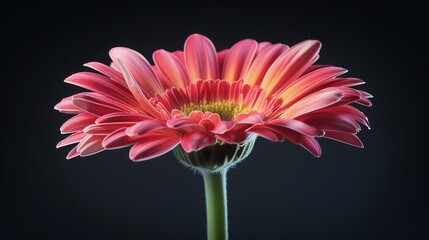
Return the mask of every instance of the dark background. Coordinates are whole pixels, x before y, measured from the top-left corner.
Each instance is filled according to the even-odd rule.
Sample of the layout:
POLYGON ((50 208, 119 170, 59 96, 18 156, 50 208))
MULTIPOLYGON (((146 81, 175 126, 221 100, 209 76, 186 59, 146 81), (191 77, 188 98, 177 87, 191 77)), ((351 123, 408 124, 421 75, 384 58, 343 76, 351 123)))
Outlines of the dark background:
POLYGON ((422 2, 405 1, 401 5, 390 2, 371 4, 360 4, 326 2, 315 4, 304 1, 282 5, 265 2, 236 6, 219 3, 188 5, 152 4, 128 5, 123 2, 91 4, 67 3, 49 4, 2 1, 2 118, 3 122, 2 171, 2 218, 1 233, 3 239, 205 239, 205 210, 202 178, 177 162, 171 153, 146 162, 134 163, 128 160, 128 149, 104 152, 93 156, 66 161, 65 156, 70 148, 54 149, 61 138, 58 128, 69 116, 54 111, 53 106, 62 98, 82 90, 62 82, 71 73, 86 70, 81 64, 91 61, 109 63, 108 52, 114 46, 125 46, 135 49, 150 59, 153 51, 160 48, 171 50, 181 49, 187 36, 196 32, 209 36, 219 51, 244 38, 285 43, 292 45, 306 39, 319 39, 323 44, 320 62, 349 68, 348 76, 363 78, 368 84, 359 87, 375 95, 373 108, 364 109, 373 125, 370 131, 364 129, 359 135, 367 147, 361 149, 324 139, 320 140, 324 152, 321 158, 315 158, 303 149, 290 143, 273 143, 260 139, 250 157, 228 173, 230 239, 428 239, 428 165, 427 120, 423 115, 428 113, 427 87, 427 20, 422 2))

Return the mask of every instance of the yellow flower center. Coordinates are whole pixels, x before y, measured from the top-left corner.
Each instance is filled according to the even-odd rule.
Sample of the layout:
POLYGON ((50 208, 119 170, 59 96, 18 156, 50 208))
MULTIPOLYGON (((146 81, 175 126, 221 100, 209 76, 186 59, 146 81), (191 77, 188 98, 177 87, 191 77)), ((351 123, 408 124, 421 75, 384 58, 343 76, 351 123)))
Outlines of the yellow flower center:
POLYGON ((211 102, 203 101, 197 104, 193 103, 186 104, 179 109, 187 116, 192 112, 196 110, 197 110, 204 112, 210 111, 209 112, 220 114, 219 115, 222 120, 233 120, 238 113, 246 113, 250 111, 249 109, 245 107, 241 107, 237 104, 229 101, 224 100, 222 101, 211 102))

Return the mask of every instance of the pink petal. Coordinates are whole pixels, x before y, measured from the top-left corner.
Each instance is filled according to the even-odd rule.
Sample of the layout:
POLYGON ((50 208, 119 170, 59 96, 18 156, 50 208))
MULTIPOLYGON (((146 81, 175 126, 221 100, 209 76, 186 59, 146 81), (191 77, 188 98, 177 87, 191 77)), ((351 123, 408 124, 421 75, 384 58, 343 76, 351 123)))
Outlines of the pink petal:
POLYGON ((71 114, 78 114, 83 112, 83 110, 79 108, 72 103, 72 98, 71 96, 61 100, 61 102, 60 102, 54 106, 54 109, 57 110, 62 113, 71 114))
POLYGON ((302 121, 319 129, 328 130, 341 131, 346 132, 355 133, 360 130, 360 126, 356 122, 351 116, 337 113, 318 112, 309 114, 299 118, 302 121))
POLYGON ((124 64, 120 58, 117 59, 117 60, 124 75, 127 84, 130 90, 144 111, 148 114, 154 117, 158 117, 160 116, 159 112, 155 109, 143 93, 141 88, 132 74, 128 69, 126 65, 124 64))
POLYGON ((200 120, 199 125, 206 129, 206 130, 210 131, 214 129, 216 125, 213 122, 213 121, 207 118, 203 118, 205 119, 200 120))
POLYGON ((171 82, 173 86, 180 88, 185 88, 190 82, 188 75, 184 67, 181 63, 179 59, 173 54, 164 50, 158 50, 153 53, 153 58, 157 66, 160 70, 167 78, 171 82))
POLYGON ((126 88, 127 87, 126 83, 122 74, 114 69, 104 64, 97 62, 90 62, 83 65, 97 71, 107 76, 114 81, 118 83, 122 86, 126 88))
POLYGON ((108 97, 116 100, 130 105, 131 106, 135 106, 136 102, 127 89, 117 83, 112 81, 108 78, 99 74, 88 72, 79 72, 67 77, 64 81, 71 84, 93 91, 101 94, 108 97))
POLYGON ((133 136, 131 137, 126 134, 126 129, 128 128, 121 128, 111 133, 107 136, 104 139, 102 143, 103 147, 107 149, 116 149, 125 147, 133 144, 140 140, 143 137, 139 136, 133 136))
MULTIPOLYGON (((258 44, 258 48, 256 54, 256 56, 260 54, 261 54, 262 51, 269 47, 273 45, 271 42, 266 41, 264 42, 259 42, 258 44)), ((288 46, 286 45, 285 45, 286 47, 288 46)))
POLYGON ((143 135, 152 132, 154 132, 161 129, 167 128, 166 123, 158 120, 152 120, 148 119, 150 120, 145 120, 138 123, 127 129, 126 132, 129 136, 139 135, 143 135))
POLYGON ((219 77, 218 68, 219 70, 217 57, 216 50, 212 42, 207 38, 201 35, 197 34, 193 34, 186 40, 184 49, 185 55, 185 59, 188 72, 191 81, 196 81, 202 79, 204 80, 209 79, 218 79, 219 77))
POLYGON ((266 117, 262 114, 257 113, 255 114, 238 114, 236 117, 235 121, 240 124, 255 124, 264 122, 266 119, 266 117))
POLYGON ((154 119, 150 117, 149 116, 138 113, 118 112, 114 112, 116 113, 112 113, 101 116, 100 117, 96 119, 95 123, 99 124, 100 123, 104 123, 123 122, 138 122, 149 119, 154 119))
POLYGON ((361 90, 357 90, 361 93, 362 97, 367 98, 372 98, 375 97, 371 94, 367 92, 361 90))
POLYGON ((202 111, 198 110, 194 111, 192 111, 189 115, 189 119, 197 123, 204 117, 204 113, 202 111))
POLYGON ((163 135, 154 135, 152 136, 148 136, 143 138, 131 148, 130 153, 130 158, 134 161, 141 161, 150 159, 161 155, 171 150, 179 144, 180 140, 179 136, 163 135))
POLYGON ((112 60, 121 68, 122 72, 124 72, 124 66, 127 72, 135 79, 135 82, 147 96, 153 97, 156 93, 162 93, 164 90, 161 84, 153 71, 151 66, 145 58, 139 53, 131 49, 122 47, 117 47, 110 50, 109 54, 112 60))
POLYGON ((275 126, 270 127, 280 134, 285 138, 292 142, 292 143, 300 145, 303 147, 315 156, 318 157, 321 155, 321 148, 319 144, 316 139, 312 136, 308 136, 294 130, 287 128, 275 126))
POLYGON ((209 118, 213 123, 213 124, 217 125, 221 123, 222 122, 219 114, 217 113, 212 113, 206 118, 209 118))
POLYGON ((275 126, 287 128, 306 135, 311 136, 319 136, 323 135, 323 131, 320 130, 301 121, 293 119, 287 119, 281 118, 283 119, 276 119, 268 122, 267 125, 273 125, 275 126))
POLYGON ((119 72, 121 72, 121 70, 119 66, 119 65, 112 61, 110 65, 111 68, 119 72))
POLYGON ((313 137, 303 135, 303 136, 299 144, 311 153, 316 157, 320 157, 322 153, 322 150, 317 140, 313 137))
POLYGON ((303 76, 298 79, 282 92, 278 96, 284 100, 284 106, 289 106, 291 105, 300 99, 316 91, 319 91, 322 86, 331 81, 334 81, 334 77, 343 74, 347 72, 347 70, 342 68, 336 67, 324 67, 326 68, 321 68, 311 72, 303 76))
POLYGON ((97 117, 95 115, 88 113, 82 113, 80 114, 75 116, 66 121, 60 128, 61 133, 63 134, 75 132, 80 131, 82 131, 85 127, 94 123, 97 117))
POLYGON ((101 144, 105 136, 106 135, 87 135, 77 146, 77 152, 79 152, 79 155, 83 157, 95 154, 104 150, 103 146, 101 144))
POLYGON ((360 85, 365 83, 364 81, 358 78, 335 78, 328 84, 324 87, 348 87, 360 85))
POLYGON ((198 124, 199 123, 194 121, 187 118, 177 118, 175 119, 171 119, 167 121, 167 126, 171 128, 175 128, 177 129, 187 127, 196 127, 202 129, 204 129, 198 124))
POLYGON ((225 49, 217 53, 218 62, 219 70, 219 75, 222 76, 223 74, 223 70, 224 64, 226 57, 228 54, 230 50, 231 49, 225 49))
POLYGON ((248 135, 247 132, 243 131, 229 131, 223 134, 219 134, 217 135, 219 139, 227 143, 234 144, 242 143, 243 142, 247 139, 248 135))
POLYGON ((236 126, 236 121, 222 121, 220 118, 219 114, 215 113, 210 115, 209 118, 213 123, 214 124, 214 128, 210 130, 213 133, 222 134, 230 130, 236 126))
POLYGON ((200 131, 194 131, 196 132, 188 133, 184 134, 181 138, 181 144, 184 150, 187 152, 197 151, 205 147, 215 144, 217 139, 212 135, 208 135, 207 133, 200 131))
POLYGON ((307 40, 296 45, 284 53, 276 59, 265 75, 262 82, 261 87, 267 90, 267 94, 273 94, 284 89, 292 82, 300 76, 301 76, 303 72, 317 60, 318 53, 321 47, 321 43, 319 41, 311 40, 307 40))
POLYGON ((342 87, 340 88, 336 88, 343 92, 343 96, 341 100, 334 104, 334 106, 341 105, 349 104, 357 101, 362 98, 362 96, 360 92, 358 90, 346 87, 342 87))
POLYGON ((315 71, 321 68, 332 67, 332 65, 322 64, 314 64, 310 66, 303 72, 302 76, 303 75, 306 75, 311 72, 315 71))
POLYGON ((77 152, 77 146, 75 147, 70 151, 66 157, 67 160, 71 159, 75 157, 79 156, 79 152, 77 152))
POLYGON ((284 140, 284 137, 276 131, 266 126, 260 125, 255 125, 249 129, 248 132, 256 133, 258 135, 271 141, 278 142, 280 142, 284 140))
POLYGON ((343 96, 343 92, 337 89, 329 88, 311 94, 297 102, 284 112, 281 116, 283 118, 294 118, 304 114, 324 108, 332 105, 340 101, 343 96))
POLYGON ((247 39, 239 42, 234 45, 230 50, 224 62, 222 79, 233 81, 238 80, 244 77, 248 70, 257 50, 258 46, 257 42, 251 39, 247 39))
POLYGON ((225 132, 230 130, 234 128, 237 124, 235 121, 222 121, 214 126, 216 127, 211 130, 212 133, 221 134, 225 133, 225 132))
POLYGON ((180 50, 177 50, 171 53, 180 61, 180 62, 182 66, 186 66, 185 58, 184 53, 184 52, 180 50))
POLYGON ((284 52, 289 48, 285 45, 281 44, 276 44, 268 47, 261 51, 256 57, 244 77, 244 81, 251 86, 255 86, 261 84, 264 77, 268 70, 276 59, 284 52))
POLYGON ((316 114, 319 112, 327 113, 328 115, 335 114, 340 114, 348 117, 353 119, 358 122, 370 128, 369 122, 367 117, 366 117, 364 113, 354 107, 353 107, 349 105, 343 105, 339 106, 331 107, 324 109, 320 110, 314 113, 316 114))
POLYGON ((77 132, 75 133, 70 135, 66 138, 59 142, 56 147, 58 148, 72 144, 79 142, 85 137, 85 133, 81 132, 77 132))
POLYGON ((121 128, 133 126, 136 123, 132 122, 116 122, 114 123, 103 123, 90 125, 86 127, 83 131, 88 134, 93 135, 103 135, 105 136, 121 128))
POLYGON ((364 98, 361 98, 355 102, 357 103, 367 107, 371 107, 372 106, 372 102, 368 99, 364 98))
POLYGON ((85 111, 99 116, 110 113, 115 112, 121 112, 125 111, 129 112, 133 112, 134 110, 123 104, 112 99, 106 97, 100 94, 93 92, 85 92, 87 93, 82 93, 72 96, 72 100, 73 104, 85 111))
POLYGON ((353 146, 362 148, 364 147, 363 144, 357 136, 353 133, 340 132, 332 131, 326 131, 325 136, 323 137, 328 138, 345 143, 353 146))
MULTIPOLYGON (((152 68, 154 72, 161 84, 164 89, 168 89, 172 87, 174 87, 173 83, 162 73, 158 66, 154 65, 153 64, 152 68)), ((160 93, 155 93, 155 97, 156 96, 160 93)))
POLYGON ((355 102, 357 103, 363 105, 367 107, 371 107, 372 106, 372 102, 367 98, 373 98, 373 95, 370 94, 366 92, 361 90, 357 90, 360 94, 361 95, 360 99, 355 102))

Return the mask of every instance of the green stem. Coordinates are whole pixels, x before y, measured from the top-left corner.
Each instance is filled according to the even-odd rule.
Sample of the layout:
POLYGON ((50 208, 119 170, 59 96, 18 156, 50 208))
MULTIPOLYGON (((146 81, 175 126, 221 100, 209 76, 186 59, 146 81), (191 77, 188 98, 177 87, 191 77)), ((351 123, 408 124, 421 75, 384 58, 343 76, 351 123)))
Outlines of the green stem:
POLYGON ((227 213, 226 178, 226 174, 227 170, 222 170, 218 172, 207 171, 203 171, 202 173, 204 180, 206 200, 207 218, 207 240, 228 240, 228 226, 227 213))

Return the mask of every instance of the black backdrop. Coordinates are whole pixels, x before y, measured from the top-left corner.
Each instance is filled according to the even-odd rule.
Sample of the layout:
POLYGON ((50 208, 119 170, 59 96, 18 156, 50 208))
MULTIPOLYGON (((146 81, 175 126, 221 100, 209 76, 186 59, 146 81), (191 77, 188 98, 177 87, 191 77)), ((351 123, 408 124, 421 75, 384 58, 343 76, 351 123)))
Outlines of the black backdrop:
POLYGON ((364 110, 370 118, 372 129, 362 131, 359 135, 365 144, 365 149, 359 149, 324 139, 320 140, 324 152, 321 158, 315 158, 301 148, 288 143, 273 143, 260 139, 250 157, 228 173, 230 239, 428 239, 427 158, 426 120, 427 109, 427 76, 424 72, 427 65, 427 22, 422 2, 359 4, 325 2, 316 4, 306 2, 281 5, 264 2, 237 6, 218 3, 190 5, 149 4, 129 5, 121 2, 93 4, 87 3, 48 4, 2 1, 2 118, 3 122, 2 189, 2 239, 205 239, 205 211, 202 178, 181 166, 170 153, 147 162, 133 163, 128 159, 128 149, 105 152, 90 157, 65 160, 68 149, 54 149, 61 137, 58 129, 68 116, 56 112, 52 108, 61 98, 79 92, 79 88, 63 83, 63 79, 74 72, 85 70, 82 64, 91 61, 109 63, 108 50, 116 46, 126 46, 137 50, 150 59, 152 52, 160 47, 169 50, 181 49, 187 36, 196 32, 208 36, 220 50, 244 38, 291 44, 307 39, 319 39, 323 44, 320 62, 349 68, 348 76, 363 78, 368 83, 360 87, 375 96, 374 107, 364 110))

